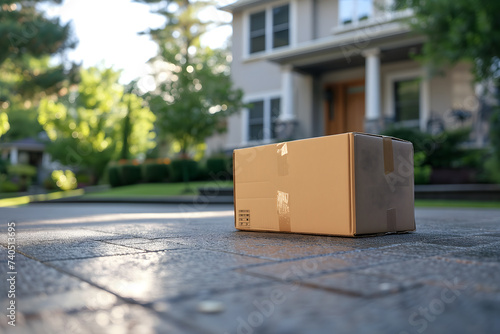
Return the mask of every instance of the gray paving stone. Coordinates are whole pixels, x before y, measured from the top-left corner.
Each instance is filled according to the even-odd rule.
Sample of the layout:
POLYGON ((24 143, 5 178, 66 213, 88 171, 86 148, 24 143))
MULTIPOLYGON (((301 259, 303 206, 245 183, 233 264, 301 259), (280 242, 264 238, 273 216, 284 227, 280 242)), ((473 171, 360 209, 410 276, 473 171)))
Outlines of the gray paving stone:
POLYGON ((495 263, 470 261, 453 258, 454 254, 450 257, 434 257, 384 265, 380 265, 362 270, 361 273, 369 275, 376 275, 385 278, 390 278, 399 280, 416 281, 426 280, 426 284, 445 286, 452 284, 470 290, 500 292, 500 263, 495 263))
POLYGON ((496 315, 500 308, 500 303, 494 299, 479 299, 463 294, 456 296, 454 292, 445 288, 425 285, 376 298, 370 298, 345 295, 301 285, 285 284, 271 284, 270 286, 223 293, 203 298, 194 298, 177 303, 166 311, 181 319, 189 317, 190 319, 215 333, 389 333, 420 333, 424 331, 431 333, 488 333, 500 327, 500 320, 496 315), (204 314, 197 311, 197 304, 211 297, 226 306, 225 311, 215 314, 204 314))
POLYGON ((208 291, 216 291, 230 289, 240 286, 262 283, 263 279, 240 274, 233 270, 267 262, 260 259, 227 253, 202 250, 173 250, 164 252, 150 252, 146 253, 112 257, 62 261, 53 261, 52 264, 98 285, 121 296, 134 299, 143 303, 147 303, 160 299, 173 299, 188 295, 194 295, 208 291))
POLYGON ((274 279, 286 281, 300 279, 331 273, 357 270, 382 264, 403 262, 416 258, 411 255, 386 253, 383 249, 366 249, 361 251, 351 251, 332 255, 315 257, 299 260, 267 264, 252 267, 244 269, 246 273, 273 278, 274 279))
POLYGON ((52 241, 18 247, 18 250, 35 258, 40 261, 47 261, 90 258, 95 257, 120 255, 138 253, 144 251, 139 249, 117 245, 99 241, 89 241, 69 243, 70 242, 63 242, 52 241))
POLYGON ((207 333, 204 329, 188 323, 183 324, 175 321, 169 320, 167 316, 160 317, 154 312, 141 306, 122 304, 110 307, 106 309, 90 311, 71 312, 43 311, 38 314, 27 316, 21 316, 16 327, 8 326, 5 321, 5 317, 1 317, 0 326, 4 333, 9 334, 69 334, 123 333, 138 334, 169 333, 207 333))
POLYGON ((436 239, 427 241, 423 241, 428 243, 448 246, 465 247, 470 247, 492 243, 499 241, 494 238, 483 237, 475 236, 467 236, 465 237, 456 237, 450 238, 436 239))
POLYGON ((119 244, 128 247, 145 251, 159 251, 170 250, 185 249, 189 248, 189 247, 177 241, 179 238, 156 239, 150 240, 148 239, 139 238, 135 239, 123 239, 119 240, 105 241, 114 244, 119 244), (148 240, 146 241, 139 242, 139 240, 148 240), (129 243, 128 240, 135 240, 129 243))

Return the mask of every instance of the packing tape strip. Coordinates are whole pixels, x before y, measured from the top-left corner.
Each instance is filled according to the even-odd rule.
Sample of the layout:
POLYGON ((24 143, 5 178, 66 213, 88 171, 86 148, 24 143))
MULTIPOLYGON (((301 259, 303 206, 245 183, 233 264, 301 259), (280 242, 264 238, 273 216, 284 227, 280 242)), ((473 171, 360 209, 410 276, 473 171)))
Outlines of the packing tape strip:
POLYGON ((387 231, 390 232, 396 232, 397 230, 397 223, 396 210, 395 208, 391 208, 387 210, 387 231))
POLYGON ((281 144, 277 144, 277 158, 278 176, 284 176, 288 175, 288 160, 287 162, 288 152, 287 143, 279 143, 281 144))
POLYGON ((388 137, 383 137, 383 144, 384 166, 384 171, 385 175, 392 173, 394 170, 394 157, 393 150, 392 139, 388 137))
POLYGON ((280 191, 278 189, 277 194, 277 210, 279 222, 279 231, 287 232, 291 232, 290 212, 289 201, 289 193, 280 191))

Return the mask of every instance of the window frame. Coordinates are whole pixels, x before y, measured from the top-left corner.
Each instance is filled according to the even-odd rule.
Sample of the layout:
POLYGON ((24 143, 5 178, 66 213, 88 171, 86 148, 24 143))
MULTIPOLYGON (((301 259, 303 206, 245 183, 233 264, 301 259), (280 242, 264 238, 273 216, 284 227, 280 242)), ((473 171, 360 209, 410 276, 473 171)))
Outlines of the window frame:
POLYGON ((295 0, 288 0, 286 1, 279 1, 259 6, 248 10, 243 13, 243 51, 244 59, 252 59, 261 57, 264 55, 294 46, 296 39, 296 33, 295 29, 296 25, 296 9, 295 0), (274 32, 275 34, 273 23, 273 9, 281 7, 288 5, 288 45, 273 47, 274 41, 274 32), (260 13, 261 12, 265 12, 265 49, 261 51, 251 53, 251 32, 250 28, 251 20, 251 15, 260 13))
POLYGON ((364 0, 345 0, 347 1, 351 1, 352 3, 353 8, 352 9, 351 18, 350 22, 345 22, 342 20, 341 13, 341 4, 342 0, 338 0, 338 26, 342 27, 344 26, 357 25, 368 20, 372 19, 375 15, 375 8, 374 8, 376 0, 370 0, 371 2, 371 12, 366 18, 361 20, 360 18, 359 11, 359 2, 364 0))
POLYGON ((242 112, 242 145, 252 145, 256 144, 269 143, 273 142, 277 138, 273 137, 273 129, 272 127, 279 118, 282 112, 282 95, 280 91, 263 94, 246 96, 244 102, 245 104, 249 104, 263 101, 263 118, 262 139, 252 140, 250 137, 250 127, 251 123, 250 116, 250 108, 244 108, 242 112), (280 109, 278 115, 273 119, 271 107, 272 107, 272 100, 275 100, 279 98, 280 109))
POLYGON ((418 127, 424 132, 426 128, 426 123, 430 114, 430 86, 428 78, 426 76, 425 68, 421 68, 417 69, 409 70, 402 72, 385 73, 384 86, 384 116, 394 120, 394 123, 405 127, 418 127), (419 120, 396 122, 396 105, 395 100, 396 96, 395 87, 395 82, 407 80, 411 80, 414 79, 420 79, 419 92, 419 120))

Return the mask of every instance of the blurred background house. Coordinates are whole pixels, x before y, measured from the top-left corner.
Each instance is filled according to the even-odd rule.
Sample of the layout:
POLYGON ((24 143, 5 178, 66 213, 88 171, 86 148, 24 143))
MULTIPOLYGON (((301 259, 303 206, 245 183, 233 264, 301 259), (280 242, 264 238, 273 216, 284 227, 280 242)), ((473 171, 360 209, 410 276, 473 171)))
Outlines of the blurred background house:
POLYGON ((235 85, 243 90, 248 108, 228 119, 228 133, 210 138, 207 142, 208 151, 229 151, 235 148, 291 139, 296 139, 354 131, 381 133, 388 128, 407 127, 434 133, 465 126, 473 128, 469 137, 469 146, 483 147, 488 132, 487 116, 477 96, 470 65, 463 64, 431 71, 415 59, 423 46, 424 37, 413 32, 404 21, 412 16, 412 10, 390 10, 393 1, 389 0, 240 0, 221 8, 233 14, 232 60, 232 77, 235 85))

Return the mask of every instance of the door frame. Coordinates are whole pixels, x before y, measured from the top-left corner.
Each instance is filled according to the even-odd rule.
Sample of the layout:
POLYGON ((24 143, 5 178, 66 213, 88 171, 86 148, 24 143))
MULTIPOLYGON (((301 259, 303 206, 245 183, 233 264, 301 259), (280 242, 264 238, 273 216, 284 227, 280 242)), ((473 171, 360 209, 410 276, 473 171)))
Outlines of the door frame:
POLYGON ((347 125, 347 121, 346 114, 347 116, 346 96, 348 87, 355 86, 364 85, 366 90, 365 78, 325 84, 323 88, 324 95, 323 104, 324 135, 328 135, 346 132, 347 125), (337 125, 333 129, 331 116, 340 118, 337 121, 337 125))

